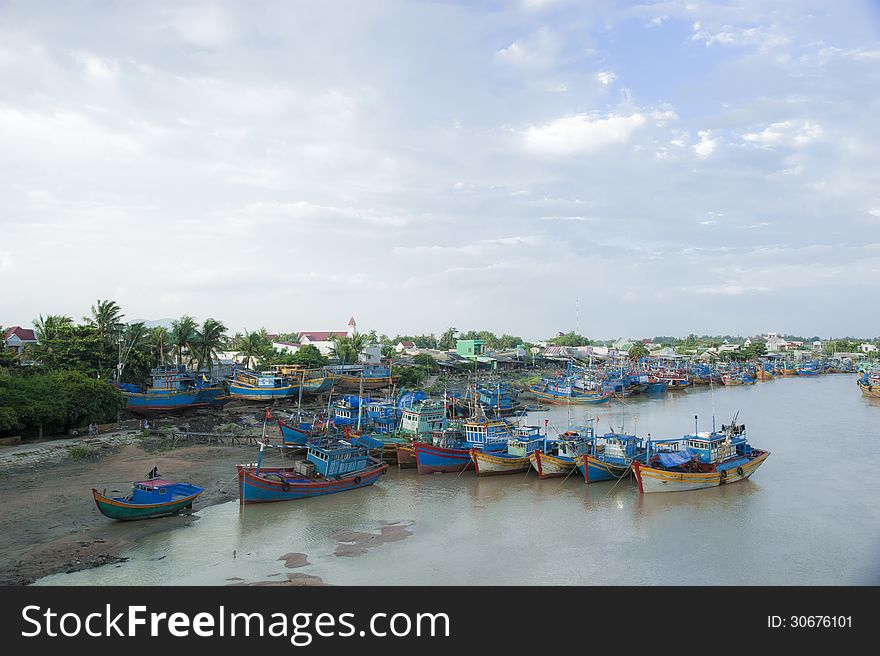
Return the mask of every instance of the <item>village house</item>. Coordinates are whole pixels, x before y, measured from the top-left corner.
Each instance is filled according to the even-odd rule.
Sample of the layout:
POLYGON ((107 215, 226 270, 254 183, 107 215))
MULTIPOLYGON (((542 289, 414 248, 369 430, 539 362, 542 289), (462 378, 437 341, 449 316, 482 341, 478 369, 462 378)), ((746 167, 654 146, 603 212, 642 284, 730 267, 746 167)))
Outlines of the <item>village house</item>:
POLYGON ((766 340, 766 351, 769 353, 785 351, 788 347, 788 342, 785 340, 779 337, 777 333, 768 333, 766 340))
POLYGON ((302 344, 296 342, 286 341, 272 341, 272 347, 276 350, 282 353, 289 354, 293 354, 297 352, 302 346, 302 344))
POLYGON ((870 353, 877 352, 878 348, 876 345, 868 343, 863 343, 859 346, 862 353, 870 353))
POLYGON ((23 354, 26 348, 37 345, 38 341, 34 330, 30 329, 26 329, 19 326, 13 326, 4 331, 3 336, 3 344, 4 350, 13 352, 19 356, 23 354))
POLYGON ((395 347, 395 351, 397 354, 401 354, 405 352, 409 354, 414 354, 417 352, 417 348, 414 342, 410 341, 400 341, 395 347))
POLYGON ((334 338, 346 337, 350 338, 357 334, 357 327, 354 317, 349 319, 347 331, 311 331, 299 333, 299 346, 308 344, 316 347, 320 351, 322 355, 328 355, 332 352, 335 345, 334 338))

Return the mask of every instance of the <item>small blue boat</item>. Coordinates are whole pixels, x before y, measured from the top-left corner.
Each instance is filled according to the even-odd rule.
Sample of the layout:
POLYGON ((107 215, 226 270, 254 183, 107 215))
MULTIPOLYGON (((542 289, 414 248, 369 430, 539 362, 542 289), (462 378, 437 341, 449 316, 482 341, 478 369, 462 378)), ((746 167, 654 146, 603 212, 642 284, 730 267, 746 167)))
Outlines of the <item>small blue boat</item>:
POLYGON ((512 434, 512 427, 504 421, 475 418, 461 423, 461 427, 454 426, 433 433, 430 440, 422 442, 417 441, 412 444, 419 474, 436 473, 451 473, 464 471, 472 466, 471 449, 477 449, 492 453, 505 452, 507 448, 507 443, 512 434))
POLYGON ((131 520, 146 519, 174 515, 185 509, 192 509, 193 502, 205 489, 188 483, 172 482, 158 478, 151 478, 147 480, 134 483, 132 493, 125 497, 108 497, 93 488, 92 493, 98 510, 108 518, 119 520, 131 520))

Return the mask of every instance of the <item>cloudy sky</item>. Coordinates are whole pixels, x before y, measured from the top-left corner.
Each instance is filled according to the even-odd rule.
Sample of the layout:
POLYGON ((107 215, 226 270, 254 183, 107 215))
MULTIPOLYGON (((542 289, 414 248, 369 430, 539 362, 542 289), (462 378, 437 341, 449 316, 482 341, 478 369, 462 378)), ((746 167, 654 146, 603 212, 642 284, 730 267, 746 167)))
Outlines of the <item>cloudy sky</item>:
POLYGON ((217 316, 233 329, 306 330, 341 329, 353 314, 361 329, 395 334, 483 328, 536 339, 576 328, 576 303, 581 333, 600 338, 665 334, 782 332, 825 335, 880 335, 880 4, 875 2, 673 1, 641 4, 552 0, 395 2, 2 2, 0 9, 0 325, 27 324, 41 312, 82 316, 97 298, 115 298, 132 319, 217 316))

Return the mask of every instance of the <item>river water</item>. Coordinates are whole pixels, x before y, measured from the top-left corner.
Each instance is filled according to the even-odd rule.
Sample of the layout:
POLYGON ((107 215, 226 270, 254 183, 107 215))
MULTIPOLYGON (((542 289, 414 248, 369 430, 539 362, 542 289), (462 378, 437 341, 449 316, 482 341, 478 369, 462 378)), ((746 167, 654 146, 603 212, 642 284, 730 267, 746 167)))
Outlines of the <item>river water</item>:
POLYGON ((133 548, 126 563, 44 578, 37 585, 82 585, 219 584, 286 580, 288 573, 315 576, 330 584, 376 585, 584 584, 588 585, 657 584, 783 585, 880 584, 880 487, 874 463, 880 453, 880 403, 861 397, 853 375, 829 375, 810 378, 787 378, 741 387, 698 387, 653 398, 641 397, 583 409, 559 407, 530 415, 530 423, 560 428, 589 416, 599 418, 598 430, 604 433, 612 426, 656 438, 677 436, 693 431, 695 414, 701 431, 711 429, 713 410, 719 426, 738 412, 752 444, 772 453, 751 479, 719 488, 687 492, 641 495, 630 480, 585 485, 580 476, 540 481, 534 473, 476 479, 474 472, 420 476, 414 471, 393 468, 374 487, 301 501, 240 507, 237 501, 198 510, 199 520, 151 535, 133 548), (306 554, 309 564, 289 570, 278 557, 291 553, 306 554))

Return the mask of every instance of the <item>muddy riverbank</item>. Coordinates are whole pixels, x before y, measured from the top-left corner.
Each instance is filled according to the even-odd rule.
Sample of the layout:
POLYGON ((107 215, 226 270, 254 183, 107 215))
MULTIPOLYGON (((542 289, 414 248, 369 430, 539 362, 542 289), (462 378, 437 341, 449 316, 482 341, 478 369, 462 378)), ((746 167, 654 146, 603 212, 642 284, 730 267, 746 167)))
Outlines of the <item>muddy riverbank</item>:
POLYGON ((237 498, 235 482, 235 465, 253 459, 253 449, 233 446, 197 445, 150 453, 150 444, 138 441, 97 459, 68 459, 53 465, 4 473, 0 480, 0 494, 4 500, 4 511, 0 519, 0 584, 25 585, 47 574, 70 572, 125 560, 125 552, 139 539, 152 532, 163 530, 172 525, 199 521, 197 516, 178 516, 139 522, 116 522, 106 518, 98 512, 92 499, 91 488, 114 495, 128 494, 132 481, 142 479, 154 466, 166 478, 191 482, 207 489, 196 501, 193 511, 237 498))

